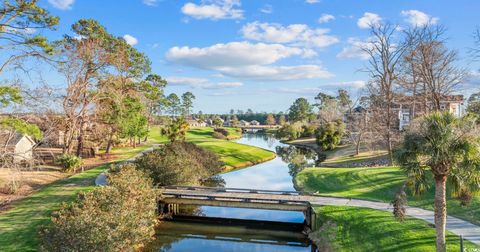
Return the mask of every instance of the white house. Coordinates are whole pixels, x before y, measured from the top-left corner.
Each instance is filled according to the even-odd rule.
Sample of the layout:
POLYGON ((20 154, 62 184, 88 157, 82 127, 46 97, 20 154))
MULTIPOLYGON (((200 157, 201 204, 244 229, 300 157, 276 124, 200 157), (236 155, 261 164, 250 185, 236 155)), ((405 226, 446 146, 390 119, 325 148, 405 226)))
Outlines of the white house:
POLYGON ((255 119, 254 121, 253 119, 250 123, 250 125, 257 126, 261 124, 257 121, 255 119))
POLYGON ((9 154, 13 157, 13 161, 15 162, 30 161, 33 157, 33 148, 35 145, 35 141, 31 138, 29 136, 20 134, 20 133, 8 131, 2 131, 0 134, 0 147, 2 150, 6 150, 8 154, 9 154))
POLYGON ((239 123, 240 126, 249 126, 250 124, 250 123, 244 120, 240 120, 239 123))
POLYGON ((187 124, 188 123, 190 128, 206 127, 207 125, 207 123, 205 122, 192 119, 191 120, 187 120, 187 124))
MULTIPOLYGON (((401 131, 412 122, 410 121, 413 120, 412 112, 414 99, 417 105, 415 114, 416 116, 420 115, 425 112, 421 108, 421 101, 419 101, 414 98, 410 96, 400 97, 395 103, 394 111, 398 112, 398 126, 401 131)), ((464 99, 463 95, 450 95, 448 96, 443 96, 440 102, 440 109, 443 111, 448 111, 457 117, 461 117, 464 113, 463 104, 464 106, 464 99)), ((427 104, 428 107, 431 107, 431 104, 427 104)))

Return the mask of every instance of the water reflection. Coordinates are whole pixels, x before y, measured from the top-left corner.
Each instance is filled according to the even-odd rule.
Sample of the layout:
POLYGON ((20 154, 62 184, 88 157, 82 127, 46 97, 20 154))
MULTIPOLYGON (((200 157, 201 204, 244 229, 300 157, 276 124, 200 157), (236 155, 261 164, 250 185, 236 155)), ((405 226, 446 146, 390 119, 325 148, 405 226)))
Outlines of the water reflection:
POLYGON ((248 225, 238 224, 229 225, 204 222, 200 223, 179 220, 174 222, 167 222, 162 225, 163 235, 153 243, 147 247, 146 251, 307 251, 310 246, 309 240, 299 232, 292 232, 286 229, 288 227, 274 229, 248 225))
MULTIPOLYGON (((187 223, 167 222, 160 225, 158 237, 152 247, 159 251, 311 251, 311 247, 296 246, 286 243, 271 231, 262 230, 258 232, 253 229, 245 229, 245 227, 230 227, 223 225, 211 225, 200 223, 187 223), (228 232, 238 233, 236 240, 218 239, 214 237, 222 237, 222 233, 228 236, 228 232), (267 239, 271 242, 252 242, 256 240, 267 239), (212 237, 211 232, 219 232, 212 237), (249 240, 244 237, 249 235, 249 240)), ((205 181, 205 185, 216 186, 223 186, 233 188, 245 188, 290 191, 294 191, 293 176, 306 167, 315 165, 316 153, 307 149, 303 149, 283 144, 271 135, 263 134, 245 134, 238 142, 263 148, 277 153, 277 157, 270 161, 247 168, 223 174, 209 181, 205 181)), ((194 207, 187 210, 186 215, 206 216, 210 217, 255 220, 259 220, 302 223, 304 219, 303 213, 297 212, 215 207, 194 207)), ((299 235, 304 239, 306 238, 298 232, 287 232, 291 236, 299 235)))
POLYGON ((314 166, 318 164, 317 158, 317 154, 313 151, 305 148, 300 148, 293 146, 276 146, 276 153, 282 160, 283 162, 288 163, 289 173, 292 178, 305 168, 314 166))

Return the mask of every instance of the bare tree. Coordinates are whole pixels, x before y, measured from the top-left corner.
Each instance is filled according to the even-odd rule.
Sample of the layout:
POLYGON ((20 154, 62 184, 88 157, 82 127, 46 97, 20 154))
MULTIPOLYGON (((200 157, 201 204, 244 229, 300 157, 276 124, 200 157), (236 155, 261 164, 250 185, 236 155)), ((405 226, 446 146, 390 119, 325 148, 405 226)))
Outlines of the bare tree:
POLYGON ((96 97, 94 90, 106 67, 111 59, 111 55, 109 50, 112 37, 106 32, 105 28, 93 20, 80 20, 71 27, 77 35, 77 37, 72 37, 66 36, 64 40, 58 42, 58 61, 60 62, 58 68, 61 74, 63 74, 67 83, 66 93, 63 102, 63 106, 65 117, 64 152, 71 152, 74 148, 73 144, 76 138, 77 144, 76 155, 80 156, 83 148, 85 131, 90 118, 93 103, 96 97))
POLYGON ((476 61, 480 60, 480 27, 477 26, 476 30, 475 30, 473 35, 474 41, 474 47, 470 48, 469 51, 470 54, 474 61, 476 61))
POLYGON ((442 26, 432 25, 427 25, 415 28, 410 34, 412 43, 409 46, 411 54, 409 60, 412 67, 412 72, 415 84, 419 82, 423 84, 425 100, 428 105, 425 110, 441 110, 441 102, 444 97, 451 95, 462 82, 466 75, 466 71, 456 65, 458 58, 457 52, 446 47, 446 41, 443 35, 445 30, 442 26))
POLYGON ((376 129, 381 132, 385 141, 391 161, 393 161, 392 151, 393 147, 392 143, 394 139, 395 132, 395 115, 393 111, 394 101, 394 92, 398 79, 399 63, 404 55, 405 49, 404 44, 399 41, 395 41, 397 31, 396 26, 389 24, 382 24, 378 25, 372 25, 370 28, 372 39, 362 50, 369 56, 368 64, 366 71, 370 77, 370 81, 368 87, 373 102, 371 105, 376 124, 376 129))

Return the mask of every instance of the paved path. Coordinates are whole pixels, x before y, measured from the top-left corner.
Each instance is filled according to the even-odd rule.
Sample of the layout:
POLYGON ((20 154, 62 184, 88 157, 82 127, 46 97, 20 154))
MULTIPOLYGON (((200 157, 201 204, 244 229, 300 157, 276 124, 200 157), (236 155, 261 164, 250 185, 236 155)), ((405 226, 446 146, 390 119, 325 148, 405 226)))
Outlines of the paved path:
MULTIPOLYGON (((106 174, 107 170, 105 170, 105 171, 98 175, 95 180, 95 185, 100 186, 105 186, 107 183, 107 179, 106 174)), ((145 150, 133 157, 122 161, 121 163, 127 163, 135 161, 136 158, 143 155, 145 153, 147 153, 153 151, 153 149, 159 146, 160 145, 156 144, 152 146, 152 147, 145 150)))
MULTIPOLYGON (((164 191, 165 194, 175 196, 188 195, 202 197, 225 197, 251 199, 264 199, 290 201, 307 201, 314 205, 325 205, 344 206, 363 207, 378 210, 392 212, 392 206, 388 203, 346 198, 334 197, 328 197, 312 195, 302 195, 297 192, 285 193, 270 191, 262 191, 252 192, 248 189, 242 191, 241 189, 209 188, 196 188, 182 187, 174 188, 167 187, 164 191)), ((475 244, 480 246, 480 227, 455 217, 447 216, 447 229, 454 234, 461 236, 475 244)), ((426 221, 434 225, 434 212, 414 207, 407 207, 407 215, 419 219, 426 221)))

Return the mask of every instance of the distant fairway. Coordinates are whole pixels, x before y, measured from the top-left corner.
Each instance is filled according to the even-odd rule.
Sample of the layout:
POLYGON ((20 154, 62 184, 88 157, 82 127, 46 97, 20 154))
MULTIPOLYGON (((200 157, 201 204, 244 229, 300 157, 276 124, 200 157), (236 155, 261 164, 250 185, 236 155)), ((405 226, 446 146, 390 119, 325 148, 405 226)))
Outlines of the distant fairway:
MULTIPOLYGON (((270 151, 256 147, 229 141, 220 139, 216 139, 212 137, 213 132, 213 128, 207 127, 209 128, 194 128, 189 130, 186 137, 186 140, 211 151, 217 153, 225 164, 225 171, 229 171, 250 166, 259 163, 275 158, 276 154, 270 151)), ((160 128, 157 127, 152 128, 149 136, 151 141, 162 143, 167 143, 168 139, 160 134, 160 128)), ((229 137, 233 139, 241 138, 241 134, 233 128, 226 128, 230 133, 229 137)))

